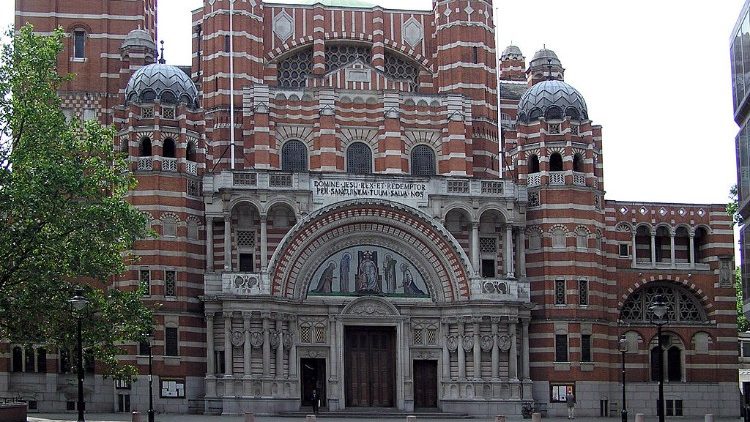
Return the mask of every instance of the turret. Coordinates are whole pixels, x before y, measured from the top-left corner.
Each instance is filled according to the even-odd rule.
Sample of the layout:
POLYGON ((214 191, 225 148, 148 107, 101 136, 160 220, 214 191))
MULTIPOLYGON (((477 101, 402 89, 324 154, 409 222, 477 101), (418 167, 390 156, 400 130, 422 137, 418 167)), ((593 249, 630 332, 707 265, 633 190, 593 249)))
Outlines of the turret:
POLYGON ((519 47, 512 45, 508 45, 502 53, 499 60, 499 69, 500 79, 506 81, 526 81, 525 68, 525 59, 519 47))
POLYGON ((535 53, 526 72, 528 82, 530 87, 542 81, 551 79, 563 81, 565 69, 562 66, 561 62, 555 52, 546 48, 543 48, 535 53))

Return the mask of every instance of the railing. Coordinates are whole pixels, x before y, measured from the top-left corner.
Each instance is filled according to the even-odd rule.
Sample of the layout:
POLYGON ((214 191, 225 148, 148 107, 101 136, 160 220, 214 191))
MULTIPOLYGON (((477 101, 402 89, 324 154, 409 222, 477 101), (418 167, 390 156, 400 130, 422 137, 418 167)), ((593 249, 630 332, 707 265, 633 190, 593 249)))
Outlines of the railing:
POLYGON ((586 184, 586 178, 585 173, 575 172, 573 174, 573 184, 579 186, 585 186, 586 184))
POLYGON ((538 173, 527 174, 527 186, 529 187, 533 187, 540 186, 541 184, 541 175, 542 174, 538 173))
POLYGON ((454 194, 469 193, 469 180, 449 180, 447 183, 447 192, 450 194, 454 194))
POLYGON ((292 174, 276 173, 271 173, 269 179, 269 187, 292 187, 293 181, 292 174))
POLYGON ((549 185, 565 185, 565 173, 563 172, 549 172, 549 185))
POLYGON ((504 183, 501 181, 481 181, 481 192, 484 194, 503 194, 504 190, 504 183))
POLYGON ((137 169, 140 170, 152 170, 153 168, 153 161, 151 157, 139 157, 138 160, 138 165, 137 169))
POLYGON ((235 172, 237 173, 233 173, 233 184, 239 186, 257 186, 257 173, 239 173, 235 172))
POLYGON ((176 172, 177 170, 177 159, 175 158, 162 158, 162 171, 176 172))
POLYGON ((186 173, 193 175, 197 175, 197 163, 195 162, 190 161, 186 161, 186 173))

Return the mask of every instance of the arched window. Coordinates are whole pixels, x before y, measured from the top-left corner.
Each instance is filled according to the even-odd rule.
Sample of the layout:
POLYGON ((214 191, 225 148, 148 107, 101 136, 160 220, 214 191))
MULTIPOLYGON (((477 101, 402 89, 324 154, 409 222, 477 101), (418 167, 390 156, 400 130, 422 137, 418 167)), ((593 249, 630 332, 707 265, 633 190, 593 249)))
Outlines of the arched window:
POLYGON ((534 230, 529 233, 529 249, 532 250, 537 250, 541 248, 541 235, 538 230, 534 230))
POLYGON ((566 116, 571 118, 571 120, 579 120, 580 118, 580 114, 576 108, 572 107, 568 107, 566 110, 566 116))
POLYGON ((368 174, 372 173, 372 151, 367 145, 361 142, 355 142, 350 145, 347 150, 347 172, 355 174, 368 174))
POLYGON ((664 376, 664 380, 674 382, 678 382, 682 381, 682 349, 676 345, 670 345, 673 341, 671 335, 663 335, 660 341, 661 345, 655 345, 651 348, 650 353, 651 381, 659 381, 659 372, 661 371, 664 376), (659 363, 659 347, 662 347, 662 361, 659 363))
POLYGON ((583 172, 583 159, 580 153, 576 153, 573 157, 573 171, 578 172, 583 172))
POLYGON ((170 216, 162 217, 162 235, 165 237, 176 237, 177 226, 177 222, 175 218, 170 216))
POLYGON ((173 139, 172 138, 168 138, 164 140, 163 149, 163 157, 170 158, 175 158, 175 143, 173 139))
POLYGON ((196 153, 196 149, 195 144, 193 141, 189 141, 187 145, 186 152, 186 160, 188 161, 195 162, 196 160, 196 156, 195 158, 196 153))
POLYGON ((160 99, 162 103, 171 104, 176 104, 177 102, 177 97, 170 91, 163 91, 161 95, 160 99))
POLYGON ((278 71, 277 78, 279 87, 286 88, 301 88, 306 86, 306 81, 307 75, 312 73, 312 47, 307 47, 285 58, 278 63, 277 67, 278 71))
POLYGON ((141 94, 140 102, 153 102, 156 98, 156 92, 151 89, 145 89, 141 94))
POLYGON ((417 145, 412 149, 411 158, 411 174, 415 176, 432 176, 436 174, 435 163, 435 154, 432 148, 426 145, 417 145))
POLYGON ((576 247, 579 249, 584 249, 588 248, 588 234, 584 229, 580 228, 576 230, 576 247))
POLYGON ((694 239, 694 262, 699 263, 705 263, 707 258, 706 249, 708 246, 708 233, 706 229, 702 227, 700 227, 695 230, 694 239))
POLYGON ((19 346, 15 346, 12 351, 12 372, 23 372, 23 349, 19 346))
POLYGON ((650 324, 652 313, 649 308, 656 295, 664 295, 668 308, 668 320, 682 324, 701 323, 707 321, 705 310, 694 294, 682 286, 664 281, 653 281, 632 293, 624 303, 621 310, 620 319, 625 322, 650 324))
POLYGON ((86 33, 84 29, 75 29, 73 32, 73 59, 77 61, 81 61, 85 59, 85 47, 86 33))
POLYGON ((561 108, 556 106, 552 106, 547 109, 546 113, 545 118, 549 120, 557 120, 562 119, 563 114, 561 108))
POLYGON ((307 149, 303 142, 296 140, 290 140, 285 143, 282 148, 282 170, 289 172, 303 172, 308 170, 307 155, 307 149))
POLYGON ((557 152, 555 152, 550 155, 550 171, 562 171, 563 169, 563 163, 561 154, 557 152))
POLYGON ((539 159, 537 155, 532 155, 529 160, 529 173, 538 173, 540 170, 540 166, 539 159))
POLYGON ((566 248, 566 235, 564 229, 557 227, 552 232, 552 248, 566 248))
POLYGON ((143 137, 140 142, 139 149, 139 156, 143 157, 147 157, 152 155, 152 153, 151 140, 147 137, 143 137))

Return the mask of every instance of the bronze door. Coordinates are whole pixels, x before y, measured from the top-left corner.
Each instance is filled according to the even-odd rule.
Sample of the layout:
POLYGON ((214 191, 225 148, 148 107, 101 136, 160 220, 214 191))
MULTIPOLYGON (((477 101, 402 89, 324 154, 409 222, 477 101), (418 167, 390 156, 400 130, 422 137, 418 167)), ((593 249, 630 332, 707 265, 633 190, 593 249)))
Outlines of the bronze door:
POLYGON ((437 361, 431 360, 415 360, 413 363, 414 389, 414 404, 415 408, 437 408, 437 361))
POLYGON ((393 407, 395 391, 395 364, 396 360, 395 347, 395 332, 393 328, 381 327, 345 327, 345 373, 346 407, 393 407))

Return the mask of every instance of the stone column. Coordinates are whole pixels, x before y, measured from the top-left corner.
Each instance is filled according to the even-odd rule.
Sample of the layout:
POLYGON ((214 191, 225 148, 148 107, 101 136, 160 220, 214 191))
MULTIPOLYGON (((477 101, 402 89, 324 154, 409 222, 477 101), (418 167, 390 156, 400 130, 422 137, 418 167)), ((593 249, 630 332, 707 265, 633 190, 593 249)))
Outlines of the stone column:
POLYGON ((518 267, 516 272, 518 277, 526 277, 525 248, 525 233, 523 228, 518 228, 518 241, 516 246, 517 258, 517 263, 518 267))
POLYGON ((270 355, 271 351, 270 346, 270 313, 262 313, 263 341, 263 346, 262 350, 263 354, 263 377, 270 377, 270 355))
POLYGON ((275 374, 277 379, 283 378, 283 353, 284 349, 283 342, 283 318, 279 315, 276 320, 276 330, 278 337, 278 344, 276 350, 276 367, 275 374))
POLYGON ((675 232, 674 230, 670 230, 670 247, 671 267, 675 269, 676 263, 675 240, 675 232))
POLYGON ((214 312, 206 313, 206 375, 215 375, 215 364, 214 357, 215 352, 214 341, 214 333, 213 329, 214 319, 214 312))
POLYGON ((472 265, 474 268, 475 275, 480 275, 481 273, 480 263, 479 238, 479 222, 471 222, 471 255, 472 265))
POLYGON ((232 362, 233 358, 231 338, 231 319, 232 315, 231 312, 223 312, 224 322, 224 338, 225 360, 225 369, 224 367, 225 376, 232 376, 233 373, 232 368, 232 362))
POLYGON ((243 360, 244 358, 243 372, 245 377, 251 377, 251 369, 252 347, 250 339, 251 335, 250 329, 251 325, 251 312, 244 312, 243 315, 243 321, 244 341, 243 345, 244 349, 243 360))
POLYGON ((491 357, 492 361, 491 378, 494 379, 499 379, 499 355, 498 332, 498 324, 500 321, 500 317, 491 317, 491 327, 493 340, 492 353, 491 357))
POLYGON ((513 248, 512 227, 510 224, 506 224, 505 248, 504 252, 504 256, 506 275, 508 278, 512 278, 516 275, 514 274, 513 257, 513 248))
POLYGON ((466 376, 465 374, 466 366, 464 344, 463 340, 464 336, 464 330, 465 326, 463 320, 459 320, 458 325, 458 345, 457 349, 458 353, 458 376, 459 380, 465 380, 466 376))
POLYGON ((530 359, 529 336, 529 319, 523 319, 522 322, 522 380, 530 380, 530 359))
POLYGON ((517 320, 510 320, 508 327, 510 339, 509 360, 509 379, 516 381, 518 380, 517 361, 517 320))
POLYGON ((695 266, 695 245, 694 240, 695 234, 690 232, 689 237, 689 256, 690 268, 694 268, 695 266))
POLYGON ((384 10, 377 8, 372 11, 373 16, 372 25, 372 56, 371 63, 374 68, 383 72, 384 70, 384 24, 384 10))
POLYGON ((448 339, 450 335, 448 322, 444 319, 442 322, 443 339, 442 354, 442 380, 446 381, 450 380, 450 353, 448 347, 448 339))
POLYGON ((224 270, 228 272, 232 272, 231 255, 231 213, 227 212, 224 217, 224 270))
POLYGON ((631 254, 632 252, 632 267, 635 268, 637 264, 637 256, 636 235, 636 231, 634 228, 632 231, 631 254))
POLYGON ((288 329, 287 333, 290 339, 289 358, 289 365, 288 363, 289 371, 289 378, 295 380, 297 373, 296 336, 296 332, 294 328, 294 324, 296 320, 291 314, 288 318, 288 329))
POLYGON ((260 215, 261 240, 260 249, 260 258, 261 272, 267 271, 268 261, 268 250, 267 227, 267 215, 260 215))
POLYGON ((209 272, 214 272, 214 261, 213 228, 213 217, 207 217, 206 234, 206 270, 209 272))
POLYGON ((481 379, 481 356, 480 333, 480 327, 481 317, 475 317, 472 319, 473 325, 473 365, 474 379, 481 379))
POLYGON ((655 248, 656 244, 655 240, 656 232, 657 231, 653 230, 651 232, 651 265, 654 266, 656 265, 656 250, 655 248))

